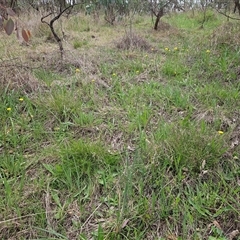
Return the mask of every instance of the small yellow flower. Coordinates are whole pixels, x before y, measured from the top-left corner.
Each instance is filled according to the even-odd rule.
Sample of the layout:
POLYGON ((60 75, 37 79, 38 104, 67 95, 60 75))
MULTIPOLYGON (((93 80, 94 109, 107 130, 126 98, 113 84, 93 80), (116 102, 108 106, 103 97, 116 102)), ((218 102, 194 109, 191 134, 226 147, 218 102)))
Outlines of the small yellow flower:
POLYGON ((220 131, 217 132, 220 134, 220 135, 224 133, 224 132, 220 130, 220 131))
POLYGON ((75 71, 77 73, 81 72, 79 71, 81 70, 77 68, 75 71))
POLYGON ((145 55, 146 59, 148 56, 149 55, 145 55))
POLYGON ((139 71, 137 69, 136 74, 139 74, 139 71))
POLYGON ((11 111, 11 108, 9 107, 8 106, 7 111, 11 111))
POLYGON ((168 49, 166 46, 165 51, 169 51, 169 47, 168 49))
POLYGON ((115 77, 116 75, 116 73, 113 73, 112 76, 115 77))
POLYGON ((92 78, 92 82, 95 82, 94 78, 93 80, 92 78))
POLYGON ((174 50, 177 51, 179 49, 176 47, 174 47, 174 50))
POLYGON ((21 103, 24 99, 23 98, 19 98, 19 100, 21 103))
POLYGON ((206 53, 210 53, 210 50, 206 50, 206 53))

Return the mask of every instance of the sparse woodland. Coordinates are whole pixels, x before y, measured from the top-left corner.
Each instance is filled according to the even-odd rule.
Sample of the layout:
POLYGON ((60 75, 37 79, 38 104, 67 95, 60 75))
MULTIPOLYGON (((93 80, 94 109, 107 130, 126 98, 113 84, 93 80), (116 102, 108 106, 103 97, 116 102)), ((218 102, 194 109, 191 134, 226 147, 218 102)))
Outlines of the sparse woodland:
POLYGON ((166 240, 240 240, 240 23, 240 5, 238 0, 227 1, 213 0, 124 1, 116 0, 84 1, 50 1, 0 0, 0 178, 0 239, 54 239, 87 240, 91 239, 166 240))

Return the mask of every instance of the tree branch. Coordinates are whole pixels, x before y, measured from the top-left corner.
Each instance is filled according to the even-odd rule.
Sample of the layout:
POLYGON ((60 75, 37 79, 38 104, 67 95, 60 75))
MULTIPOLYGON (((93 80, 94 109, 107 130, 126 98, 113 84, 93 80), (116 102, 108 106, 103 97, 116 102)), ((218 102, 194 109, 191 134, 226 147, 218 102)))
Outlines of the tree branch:
POLYGON ((240 18, 231 17, 231 16, 226 14, 222 12, 217 9, 215 9, 218 13, 230 19, 235 20, 240 20, 240 18))

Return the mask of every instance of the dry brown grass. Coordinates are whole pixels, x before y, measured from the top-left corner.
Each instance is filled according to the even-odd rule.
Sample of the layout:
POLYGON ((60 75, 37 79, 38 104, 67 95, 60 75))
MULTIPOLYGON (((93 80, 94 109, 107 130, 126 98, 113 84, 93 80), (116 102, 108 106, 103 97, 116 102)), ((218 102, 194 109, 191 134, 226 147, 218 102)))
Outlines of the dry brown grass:
POLYGON ((238 22, 226 22, 226 23, 222 25, 215 30, 212 35, 211 41, 211 45, 214 47, 220 46, 227 45, 234 48, 235 47, 240 45, 240 26, 238 22))
POLYGON ((116 43, 116 47, 120 49, 126 50, 130 49, 134 49, 149 50, 151 47, 151 45, 142 37, 141 36, 134 33, 127 33, 121 40, 116 43))
POLYGON ((2 75, 0 77, 0 84, 2 89, 8 87, 8 89, 15 89, 20 91, 26 94, 43 90, 46 87, 45 84, 36 79, 31 73, 30 68, 30 66, 13 63, 7 64, 9 63, 2 63, 1 68, 2 75))

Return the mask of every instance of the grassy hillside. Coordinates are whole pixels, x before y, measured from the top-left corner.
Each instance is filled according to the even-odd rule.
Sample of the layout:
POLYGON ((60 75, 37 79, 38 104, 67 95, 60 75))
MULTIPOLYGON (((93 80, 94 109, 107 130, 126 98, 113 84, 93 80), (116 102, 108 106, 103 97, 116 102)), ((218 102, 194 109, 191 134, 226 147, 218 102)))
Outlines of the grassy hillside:
POLYGON ((0 88, 1 94, 0 121, 0 239, 141 239, 165 239, 169 240, 202 239, 239 239, 240 221, 240 70, 239 62, 240 44, 239 22, 230 22, 212 12, 208 12, 204 27, 200 28, 203 17, 201 13, 191 12, 163 17, 159 31, 152 30, 151 18, 135 15, 131 33, 128 19, 113 26, 107 25, 101 18, 97 22, 89 16, 76 15, 55 25, 59 32, 64 31, 64 59, 60 60, 58 48, 47 26, 40 23, 36 15, 26 20, 33 35, 29 45, 19 44, 14 36, 0 35, 0 88))

